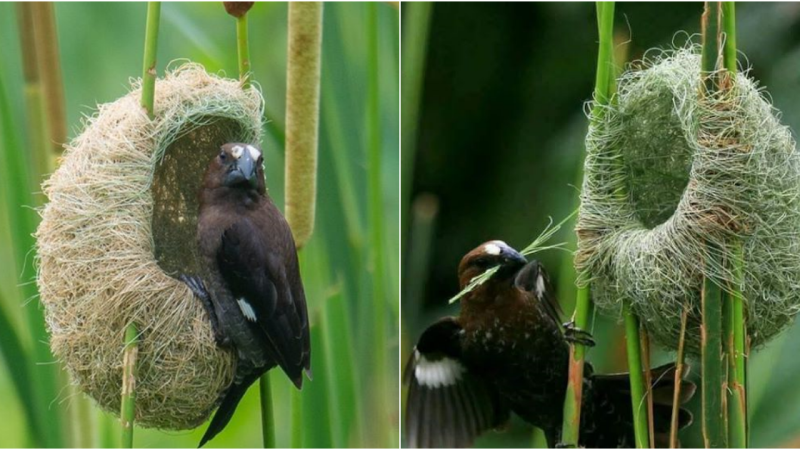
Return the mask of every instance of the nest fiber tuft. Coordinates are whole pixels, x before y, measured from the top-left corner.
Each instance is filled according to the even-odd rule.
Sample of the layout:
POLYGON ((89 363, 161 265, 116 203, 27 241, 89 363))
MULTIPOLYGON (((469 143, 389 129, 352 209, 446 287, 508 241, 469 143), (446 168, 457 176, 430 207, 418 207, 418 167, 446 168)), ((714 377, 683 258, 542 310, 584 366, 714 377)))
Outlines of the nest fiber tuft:
POLYGON ((239 82, 210 75, 199 65, 186 63, 156 83, 155 118, 151 121, 140 105, 141 89, 137 81, 129 94, 112 103, 101 105, 97 114, 84 123, 84 130, 68 147, 61 166, 43 186, 49 201, 42 211, 42 221, 37 233, 39 264, 39 285, 54 354, 66 365, 74 382, 105 410, 119 413, 124 332, 128 323, 135 322, 141 334, 139 348, 136 414, 137 425, 171 429, 191 429, 204 421, 216 405, 219 395, 233 378, 234 356, 216 346, 204 308, 185 285, 174 278, 179 272, 198 273, 195 236, 198 192, 205 168, 224 142, 259 142, 264 102, 257 88, 243 89, 239 82))
POLYGON ((604 110, 604 117, 590 126, 578 229, 579 242, 576 263, 581 285, 591 282, 592 298, 602 308, 620 309, 620 301, 627 300, 657 342, 672 348, 677 346, 683 304, 691 306, 686 349, 699 353, 700 295, 703 277, 711 277, 727 290, 732 289, 736 242, 743 246, 744 275, 741 289, 745 298, 747 329, 754 347, 766 342, 784 328, 797 313, 800 301, 800 157, 789 129, 779 123, 778 114, 746 73, 738 73, 731 89, 715 94, 702 94, 699 47, 693 46, 660 54, 641 63, 642 69, 628 71, 620 77, 615 102, 604 110))

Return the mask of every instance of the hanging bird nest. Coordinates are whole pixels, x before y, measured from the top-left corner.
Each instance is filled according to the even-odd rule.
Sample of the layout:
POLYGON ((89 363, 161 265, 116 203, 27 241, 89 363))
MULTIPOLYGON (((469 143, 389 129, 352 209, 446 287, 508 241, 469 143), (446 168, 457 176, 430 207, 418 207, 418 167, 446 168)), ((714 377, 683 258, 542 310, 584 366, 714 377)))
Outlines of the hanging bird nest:
POLYGON ((700 339, 700 293, 704 276, 714 279, 727 291, 733 290, 736 242, 743 247, 744 275, 740 287, 745 299, 747 330, 754 347, 766 343, 788 324, 800 308, 800 159, 790 130, 779 123, 779 114, 747 73, 738 73, 730 89, 703 98, 699 45, 661 53, 638 63, 639 70, 628 70, 618 81, 618 94, 599 122, 591 124, 586 142, 587 152, 578 229, 579 244, 576 262, 580 284, 590 283, 593 300, 602 308, 620 310, 621 301, 628 301, 657 343, 676 349, 684 304, 691 306, 686 342, 687 350, 698 355, 700 339))
POLYGON ((227 141, 259 143, 264 103, 258 88, 243 90, 240 82, 211 75, 197 64, 185 64, 157 81, 153 121, 140 105, 141 84, 134 81, 132 92, 116 101, 99 107, 98 113, 84 123, 84 131, 68 146, 62 164, 43 186, 49 202, 44 208, 37 235, 39 262, 39 286, 50 334, 52 351, 68 369, 74 382, 105 410, 119 413, 122 371, 124 330, 129 323, 136 323, 140 332, 135 418, 138 425, 168 429, 191 429, 206 420, 233 376, 235 362, 232 353, 217 348, 205 310, 186 285, 176 279, 179 273, 202 274, 195 241, 199 190, 207 164, 227 141))

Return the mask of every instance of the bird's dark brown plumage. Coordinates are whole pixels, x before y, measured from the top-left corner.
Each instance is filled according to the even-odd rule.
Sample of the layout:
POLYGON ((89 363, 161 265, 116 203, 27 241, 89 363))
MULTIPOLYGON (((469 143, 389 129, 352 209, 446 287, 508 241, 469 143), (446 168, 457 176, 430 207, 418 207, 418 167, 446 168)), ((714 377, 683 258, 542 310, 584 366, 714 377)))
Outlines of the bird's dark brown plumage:
MULTIPOLYGON (((524 257, 501 241, 490 241, 469 252, 459 264, 459 281, 462 289, 476 276, 497 265, 500 269, 486 282, 462 297, 460 316, 441 319, 423 333, 406 367, 404 381, 409 384, 405 433, 409 447, 469 447, 476 437, 485 431, 503 424, 512 412, 544 431, 550 447, 558 443, 562 421, 562 411, 568 376, 569 345, 560 325, 560 310, 546 273, 538 261, 527 262, 524 257)), ((625 447, 634 445, 629 381, 627 375, 596 375, 588 364, 585 372, 580 445, 587 447, 625 447)), ((654 406, 656 434, 668 432, 674 374, 674 364, 653 369, 654 391, 660 394, 654 406)), ((694 393, 694 385, 684 381, 683 402, 694 393)), ((681 425, 686 426, 691 420, 689 412, 681 410, 681 425)))
POLYGON ((204 303, 220 345, 233 347, 237 356, 235 380, 224 394, 219 407, 199 446, 204 444, 224 428, 248 387, 272 367, 279 366, 297 387, 301 389, 303 372, 310 374, 310 342, 307 309, 294 241, 288 224, 266 191, 260 150, 246 144, 225 144, 218 155, 209 164, 201 191, 197 233, 199 249, 207 269, 202 278, 186 276, 182 277, 204 303))

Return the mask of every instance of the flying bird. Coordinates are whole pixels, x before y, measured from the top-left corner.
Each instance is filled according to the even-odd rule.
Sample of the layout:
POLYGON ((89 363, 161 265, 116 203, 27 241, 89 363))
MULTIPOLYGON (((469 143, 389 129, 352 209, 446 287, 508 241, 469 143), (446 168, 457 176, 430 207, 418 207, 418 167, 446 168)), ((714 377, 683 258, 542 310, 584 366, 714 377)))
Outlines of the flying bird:
MULTIPOLYGON (((442 318, 423 332, 406 366, 403 377, 408 386, 405 434, 408 447, 469 447, 482 432, 505 425, 512 413, 543 430, 550 448, 559 444, 562 421, 562 413, 568 378, 569 341, 594 345, 591 336, 569 324, 561 324, 559 316, 561 311, 545 269, 536 260, 528 262, 525 257, 502 241, 489 241, 467 253, 460 262, 458 276, 462 290, 475 277, 494 267, 499 268, 492 277, 462 297, 460 316, 442 318)), ((599 375, 587 364, 584 371, 580 447, 609 448, 635 446, 628 374, 599 375)), ((652 370, 655 429, 657 442, 668 438, 673 397, 675 365, 669 364, 652 370)), ((695 385, 683 380, 680 404, 694 395, 695 385)), ((691 413, 681 408, 679 416, 681 428, 691 423, 691 413)))
POLYGON ((206 270, 203 276, 183 274, 179 276, 201 301, 209 317, 218 345, 235 350, 237 363, 233 382, 222 395, 220 404, 200 443, 200 447, 218 434, 230 421, 238 404, 251 384, 272 367, 279 366, 299 390, 302 386, 303 372, 311 379, 309 326, 305 295, 299 269, 296 247, 288 224, 267 193, 263 169, 263 158, 260 150, 254 146, 240 143, 229 143, 222 146, 220 151, 208 165, 200 192, 197 237, 200 252, 206 270))

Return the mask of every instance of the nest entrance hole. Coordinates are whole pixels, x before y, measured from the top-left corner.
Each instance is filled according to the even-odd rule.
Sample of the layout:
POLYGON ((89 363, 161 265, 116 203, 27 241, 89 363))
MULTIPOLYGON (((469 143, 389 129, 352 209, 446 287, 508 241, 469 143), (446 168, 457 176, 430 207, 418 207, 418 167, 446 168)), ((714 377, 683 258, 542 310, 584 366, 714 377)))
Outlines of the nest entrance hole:
POLYGON ((226 143, 242 141, 244 133, 240 123, 231 119, 222 119, 211 117, 202 117, 197 122, 206 124, 198 127, 189 122, 190 131, 178 133, 179 138, 166 147, 162 159, 156 164, 151 190, 153 198, 152 232, 155 258, 160 268, 172 277, 176 277, 182 273, 197 275, 202 273, 201 261, 196 242, 196 234, 199 203, 199 194, 206 169, 209 163, 218 153, 221 146, 226 143))
POLYGON ((689 182, 694 151, 688 143, 683 133, 680 119, 674 110, 672 92, 666 88, 652 93, 654 97, 660 97, 636 105, 636 112, 622 115, 623 126, 626 131, 619 146, 624 160, 627 187, 634 210, 639 220, 647 229, 651 229, 667 221, 675 212, 689 182))

